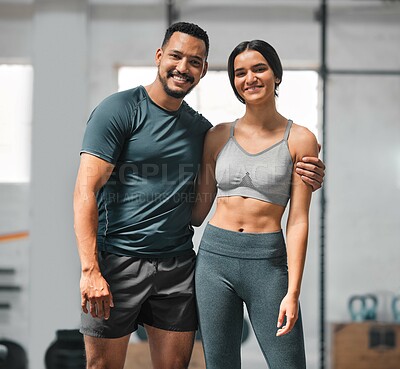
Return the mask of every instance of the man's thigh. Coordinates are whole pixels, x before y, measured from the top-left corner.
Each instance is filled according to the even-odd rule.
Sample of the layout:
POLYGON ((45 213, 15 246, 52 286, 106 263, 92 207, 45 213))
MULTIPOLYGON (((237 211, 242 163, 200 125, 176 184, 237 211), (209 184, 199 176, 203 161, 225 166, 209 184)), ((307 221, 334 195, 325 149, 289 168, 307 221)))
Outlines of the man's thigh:
POLYGON ((140 313, 137 320, 139 324, 146 325, 163 330, 175 332, 191 332, 196 330, 198 325, 195 296, 194 279, 195 254, 191 249, 190 253, 176 257, 154 260, 155 270, 153 284, 153 292, 142 304, 140 313))
POLYGON ((185 255, 169 258, 151 259, 119 256, 103 252, 99 256, 99 262, 103 276, 109 284, 113 295, 114 306, 111 310, 109 320, 94 318, 89 314, 82 313, 81 333, 88 336, 111 339, 123 337, 131 333, 137 329, 137 323, 169 331, 188 332, 197 330, 197 315, 195 302, 194 277, 195 254, 192 250, 185 255))
POLYGON ((151 293, 153 281, 151 277, 152 271, 152 265, 148 263, 146 259, 116 255, 105 252, 99 252, 99 263, 102 274, 110 286, 113 297, 114 307, 111 308, 109 319, 95 318, 89 314, 81 313, 81 333, 85 335, 101 338, 113 339, 123 337, 132 333, 137 329, 137 318, 143 303, 148 298, 151 293))
POLYGON ((123 369, 130 335, 128 335, 123 337, 114 339, 100 338, 88 336, 84 336, 87 365, 87 369, 123 369))
POLYGON ((193 331, 186 332, 168 331, 145 325, 145 328, 147 333, 153 367, 159 369, 185 369, 188 367, 192 353, 195 336, 195 332, 193 331))

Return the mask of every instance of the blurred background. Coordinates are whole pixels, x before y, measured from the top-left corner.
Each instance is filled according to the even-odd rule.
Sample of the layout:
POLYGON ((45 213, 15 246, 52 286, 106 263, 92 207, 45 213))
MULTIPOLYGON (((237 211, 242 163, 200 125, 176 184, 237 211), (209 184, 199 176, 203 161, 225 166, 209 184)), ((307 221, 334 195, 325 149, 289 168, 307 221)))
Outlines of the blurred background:
MULTIPOLYGON (((392 0, 108 0, 0 0, 0 342, 16 342, 26 354, 30 369, 46 369, 44 357, 58 330, 77 330, 80 321, 79 262, 73 229, 72 197, 82 138, 88 115, 102 99, 114 92, 152 82, 155 76, 154 56, 170 23, 179 20, 197 23, 208 32, 210 39, 209 72, 186 100, 215 124, 239 117, 244 110, 231 91, 226 73, 226 61, 231 50, 242 40, 265 39, 277 49, 285 69, 277 106, 283 114, 314 131, 322 145, 321 156, 327 166, 324 188, 313 195, 309 247, 301 297, 308 369, 400 369, 400 174, 400 1, 392 0)), ((251 330, 243 344, 243 368, 253 369, 267 367, 251 330)), ((195 235, 196 249, 202 230, 200 226, 195 235)))

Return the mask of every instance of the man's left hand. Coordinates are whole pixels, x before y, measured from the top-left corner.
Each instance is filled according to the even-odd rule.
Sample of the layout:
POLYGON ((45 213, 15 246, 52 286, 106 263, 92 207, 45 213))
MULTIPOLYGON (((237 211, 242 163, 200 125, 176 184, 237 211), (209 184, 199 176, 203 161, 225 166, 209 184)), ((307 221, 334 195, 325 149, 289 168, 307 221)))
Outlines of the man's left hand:
POLYGON ((323 182, 325 174, 325 164, 321 160, 316 157, 303 157, 302 161, 298 162, 296 167, 296 171, 301 177, 303 181, 311 186, 313 191, 315 191, 322 187, 323 182))

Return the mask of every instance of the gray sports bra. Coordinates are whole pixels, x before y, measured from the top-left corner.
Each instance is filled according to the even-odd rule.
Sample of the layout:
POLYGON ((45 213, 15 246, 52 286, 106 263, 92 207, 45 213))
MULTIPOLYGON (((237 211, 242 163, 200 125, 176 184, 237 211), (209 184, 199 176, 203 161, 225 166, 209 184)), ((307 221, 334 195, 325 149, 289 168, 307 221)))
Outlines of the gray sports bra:
POLYGON ((234 196, 248 197, 275 204, 286 206, 290 197, 291 187, 291 179, 293 167, 293 163, 288 146, 288 139, 291 127, 293 122, 289 119, 283 139, 270 147, 256 154, 250 154, 239 145, 234 136, 234 129, 237 121, 233 122, 231 126, 230 135, 229 139, 217 156, 215 173, 218 190, 217 197, 234 196))

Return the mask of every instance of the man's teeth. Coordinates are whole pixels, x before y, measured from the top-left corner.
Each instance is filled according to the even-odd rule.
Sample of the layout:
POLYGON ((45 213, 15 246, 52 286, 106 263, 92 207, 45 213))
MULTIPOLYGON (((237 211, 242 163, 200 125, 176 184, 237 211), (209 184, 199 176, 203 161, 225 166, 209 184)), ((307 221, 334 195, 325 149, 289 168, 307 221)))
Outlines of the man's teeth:
POLYGON ((187 79, 187 78, 175 75, 173 75, 173 78, 178 80, 181 81, 186 81, 187 79))

